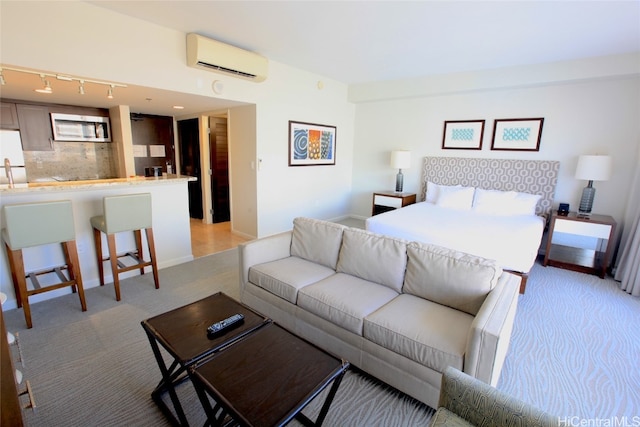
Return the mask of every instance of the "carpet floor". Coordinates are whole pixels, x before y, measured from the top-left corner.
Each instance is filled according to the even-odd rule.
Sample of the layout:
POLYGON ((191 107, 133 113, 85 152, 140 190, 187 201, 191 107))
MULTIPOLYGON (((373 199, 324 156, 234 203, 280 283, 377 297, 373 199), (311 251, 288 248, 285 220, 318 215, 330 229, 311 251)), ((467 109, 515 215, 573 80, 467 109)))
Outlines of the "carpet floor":
MULTIPOLYGON (((33 329, 25 329, 23 310, 10 310, 4 314, 7 329, 18 333, 24 366, 17 365, 33 388, 37 409, 24 411, 26 426, 160 426, 169 424, 151 399, 150 393, 160 379, 160 373, 140 321, 220 291, 238 299, 238 270, 237 251, 233 249, 160 271, 161 289, 154 290, 151 275, 137 276, 121 281, 123 300, 116 303, 112 285, 87 290, 88 311, 83 313, 76 295, 71 294, 32 305, 33 329)), ((608 419, 640 416, 640 372, 638 365, 640 346, 640 300, 621 291, 613 280, 536 265, 530 276, 526 294, 520 296, 512 340, 498 388, 572 422, 585 419, 608 419)), ((326 426, 425 426, 434 410, 359 371, 348 371, 325 421, 326 426)), ((205 419, 190 382, 185 382, 178 389, 191 425, 201 425, 205 419)), ((311 417, 317 413, 322 394, 303 411, 311 417)))

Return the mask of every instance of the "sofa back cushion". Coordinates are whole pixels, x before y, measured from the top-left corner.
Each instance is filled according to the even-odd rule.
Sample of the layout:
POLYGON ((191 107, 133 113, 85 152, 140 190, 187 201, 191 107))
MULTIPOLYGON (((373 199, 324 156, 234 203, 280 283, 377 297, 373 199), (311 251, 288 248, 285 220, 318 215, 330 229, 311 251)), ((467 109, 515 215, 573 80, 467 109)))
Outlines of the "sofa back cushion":
POLYGON ((344 233, 336 272, 348 274, 373 282, 384 285, 400 293, 402 289, 407 259, 406 246, 407 242, 401 239, 383 236, 360 229, 346 228, 344 233))
POLYGON ((404 283, 403 292, 420 297, 454 308, 475 316, 487 295, 496 285, 502 271, 501 267, 495 261, 433 245, 411 242, 407 247, 408 262, 404 283))
POLYGON ((299 217, 294 219, 291 248, 291 255, 315 262, 335 270, 337 262, 341 244, 343 232, 346 226, 326 221, 308 218, 299 217))

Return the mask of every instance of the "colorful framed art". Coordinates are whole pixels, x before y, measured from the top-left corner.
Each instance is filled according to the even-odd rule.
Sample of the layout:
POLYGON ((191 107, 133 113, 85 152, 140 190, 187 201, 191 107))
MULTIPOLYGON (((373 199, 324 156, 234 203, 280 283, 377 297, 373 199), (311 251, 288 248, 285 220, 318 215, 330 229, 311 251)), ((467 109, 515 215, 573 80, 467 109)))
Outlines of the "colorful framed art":
POLYGON ((444 127, 442 149, 453 149, 476 150, 481 150, 484 130, 485 120, 472 120, 470 121, 444 121, 444 127))
POLYGON ((542 130, 544 118, 529 118, 527 119, 502 119, 494 121, 494 129, 491 150, 516 151, 539 151, 542 130))
POLYGON ((289 121, 289 166, 335 165, 336 153, 336 127, 334 126, 292 121, 289 121))

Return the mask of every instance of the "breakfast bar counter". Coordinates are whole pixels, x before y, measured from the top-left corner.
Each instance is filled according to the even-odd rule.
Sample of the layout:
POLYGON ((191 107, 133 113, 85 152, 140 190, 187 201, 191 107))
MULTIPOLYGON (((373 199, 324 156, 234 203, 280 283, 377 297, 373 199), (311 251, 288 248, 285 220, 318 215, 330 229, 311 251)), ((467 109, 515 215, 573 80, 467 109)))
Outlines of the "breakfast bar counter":
POLYGON ((127 178, 94 179, 86 180, 80 180, 58 181, 54 180, 48 181, 24 183, 19 183, 11 187, 8 184, 0 185, 0 198, 10 194, 18 194, 38 192, 61 192, 72 190, 92 190, 100 188, 119 186, 138 186, 153 185, 174 184, 177 182, 185 182, 197 180, 193 177, 178 175, 166 175, 161 177, 145 177, 135 176, 127 178))
MULTIPOLYGON (((100 285, 90 217, 103 214, 103 197, 108 196, 141 193, 152 193, 152 217, 157 260, 160 269, 194 260, 191 249, 189 203, 188 198, 188 182, 197 179, 189 176, 169 175, 160 177, 140 177, 53 182, 35 182, 23 184, 15 184, 12 189, 7 185, 0 185, 0 207, 11 204, 68 200, 72 202, 79 261, 85 289, 100 285)), ((56 245, 45 246, 25 249, 25 267, 27 271, 35 269, 44 269, 63 263, 62 253, 56 245)), ((2 258, 0 262, 0 290, 10 297, 3 306, 5 310, 17 307, 7 259, 5 246, 3 241, 2 258)), ((119 233, 117 239, 119 252, 135 247, 133 233, 119 233)), ((67 288, 32 296, 29 301, 34 302, 69 293, 71 289, 67 288)), ((111 270, 105 267, 106 283, 112 283, 111 270)), ((6 226, 3 217, 2 227, 6 226)), ((131 276, 138 272, 130 272, 131 276)))

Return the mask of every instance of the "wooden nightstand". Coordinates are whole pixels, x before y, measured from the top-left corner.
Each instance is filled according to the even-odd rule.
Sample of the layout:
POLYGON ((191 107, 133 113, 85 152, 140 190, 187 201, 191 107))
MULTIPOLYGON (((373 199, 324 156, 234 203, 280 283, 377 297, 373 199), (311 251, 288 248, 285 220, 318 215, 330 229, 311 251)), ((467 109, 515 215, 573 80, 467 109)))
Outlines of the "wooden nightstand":
POLYGON ((375 215, 406 206, 416 202, 416 193, 408 193, 402 192, 402 193, 390 191, 381 191, 373 193, 373 198, 372 215, 375 215))
POLYGON ((611 216, 594 214, 587 217, 579 217, 575 212, 571 212, 566 216, 561 216, 556 213, 552 214, 543 266, 549 265, 581 272, 595 274, 604 279, 613 245, 613 240, 616 224, 615 220, 611 216))

